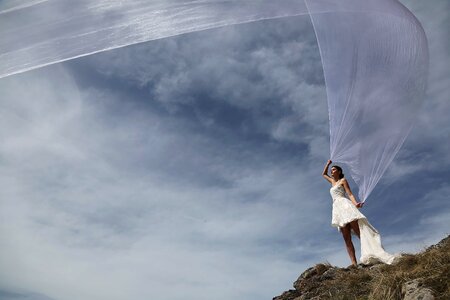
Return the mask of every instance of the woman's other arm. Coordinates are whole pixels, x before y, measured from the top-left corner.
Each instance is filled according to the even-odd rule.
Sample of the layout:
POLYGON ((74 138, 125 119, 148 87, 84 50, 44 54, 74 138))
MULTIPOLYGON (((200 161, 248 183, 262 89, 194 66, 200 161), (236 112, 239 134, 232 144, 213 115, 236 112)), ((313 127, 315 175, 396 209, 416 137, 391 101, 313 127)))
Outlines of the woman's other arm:
POLYGON ((357 201, 350 188, 348 183, 346 179, 344 179, 342 180, 344 188, 349 198, 355 206, 359 208, 363 206, 363 203, 357 202, 357 201))

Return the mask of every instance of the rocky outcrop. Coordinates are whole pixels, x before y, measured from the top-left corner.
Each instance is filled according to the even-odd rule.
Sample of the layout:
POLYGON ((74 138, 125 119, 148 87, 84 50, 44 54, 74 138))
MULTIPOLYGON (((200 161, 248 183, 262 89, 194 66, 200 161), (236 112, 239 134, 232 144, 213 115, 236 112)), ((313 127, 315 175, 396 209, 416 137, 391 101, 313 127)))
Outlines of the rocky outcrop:
POLYGON ((402 285, 402 294, 404 295, 403 300, 434 300, 435 298, 433 295, 433 293, 431 289, 425 287, 421 287, 421 279, 417 279, 407 282, 402 285))
POLYGON ((286 291, 272 300, 341 299, 363 299, 384 300, 388 299, 409 300, 439 300, 450 299, 450 235, 437 244, 429 247, 425 250, 417 254, 405 254, 393 265, 380 264, 366 265, 358 265, 357 267, 339 268, 326 263, 321 263, 309 268, 302 273, 293 284, 293 289, 286 291))

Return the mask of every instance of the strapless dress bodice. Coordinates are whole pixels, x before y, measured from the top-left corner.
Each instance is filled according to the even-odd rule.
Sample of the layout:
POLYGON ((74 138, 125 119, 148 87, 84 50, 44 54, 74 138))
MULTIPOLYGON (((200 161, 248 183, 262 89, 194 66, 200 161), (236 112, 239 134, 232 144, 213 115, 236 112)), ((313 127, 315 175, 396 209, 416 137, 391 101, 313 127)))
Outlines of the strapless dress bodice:
POLYGON ((331 187, 330 192, 331 196, 333 199, 345 197, 345 190, 342 184, 336 184, 336 185, 331 187))

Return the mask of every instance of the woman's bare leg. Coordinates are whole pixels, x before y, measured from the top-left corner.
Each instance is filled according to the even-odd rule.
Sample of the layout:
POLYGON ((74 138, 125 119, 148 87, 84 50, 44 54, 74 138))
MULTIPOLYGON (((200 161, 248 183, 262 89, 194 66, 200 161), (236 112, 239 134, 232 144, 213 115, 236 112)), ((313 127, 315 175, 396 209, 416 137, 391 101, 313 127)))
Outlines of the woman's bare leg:
POLYGON ((356 221, 352 221, 350 224, 352 230, 353 228, 353 230, 356 234, 359 239, 360 237, 360 231, 359 227, 358 220, 354 220, 356 221))
POLYGON ((341 231, 346 245, 347 251, 350 257, 352 263, 355 267, 357 264, 357 259, 356 261, 355 251, 351 238, 351 225, 347 223, 345 227, 341 227, 341 231))

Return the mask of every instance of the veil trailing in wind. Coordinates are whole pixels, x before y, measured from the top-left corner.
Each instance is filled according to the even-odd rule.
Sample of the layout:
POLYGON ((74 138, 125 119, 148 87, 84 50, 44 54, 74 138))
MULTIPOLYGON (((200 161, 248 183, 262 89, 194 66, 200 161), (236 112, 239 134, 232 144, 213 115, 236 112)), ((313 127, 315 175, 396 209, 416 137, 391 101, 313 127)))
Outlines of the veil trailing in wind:
POLYGON ((413 14, 397 0, 306 0, 320 49, 327 93, 330 125, 330 145, 331 159, 346 165, 359 188, 359 199, 365 201, 399 150, 413 126, 424 96, 428 72, 428 44, 423 28, 413 14))
POLYGON ((329 110, 331 159, 347 166, 352 177, 359 187, 359 199, 365 200, 378 182, 400 148, 411 129, 424 95, 428 66, 428 49, 426 37, 422 27, 412 13, 397 0, 154 0, 150 1, 144 0, 7 0, 0 2, 0 78, 86 55, 176 35, 230 25, 298 15, 310 15, 316 35, 322 60, 329 110))

